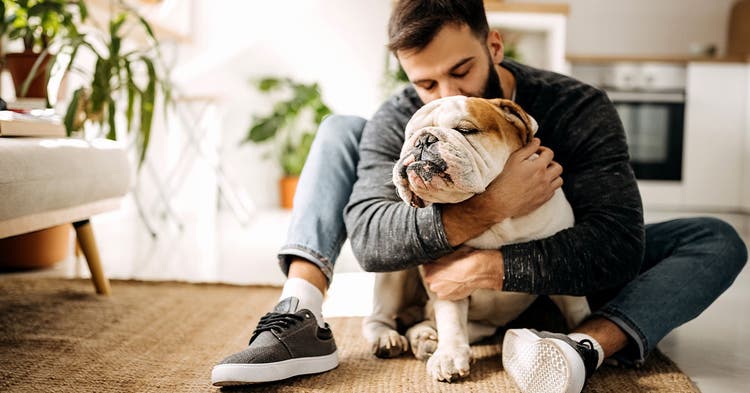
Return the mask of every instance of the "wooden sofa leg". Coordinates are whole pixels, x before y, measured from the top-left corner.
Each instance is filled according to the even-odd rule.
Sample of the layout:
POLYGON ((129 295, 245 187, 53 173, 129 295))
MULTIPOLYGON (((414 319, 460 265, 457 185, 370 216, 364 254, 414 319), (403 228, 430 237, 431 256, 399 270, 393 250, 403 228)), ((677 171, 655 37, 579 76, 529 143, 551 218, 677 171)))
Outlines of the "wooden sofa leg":
POLYGON ((85 220, 73 223, 76 232, 78 243, 85 257, 91 273, 91 277, 97 293, 110 296, 111 292, 109 281, 105 276, 102 267, 92 228, 90 221, 87 219, 85 220))

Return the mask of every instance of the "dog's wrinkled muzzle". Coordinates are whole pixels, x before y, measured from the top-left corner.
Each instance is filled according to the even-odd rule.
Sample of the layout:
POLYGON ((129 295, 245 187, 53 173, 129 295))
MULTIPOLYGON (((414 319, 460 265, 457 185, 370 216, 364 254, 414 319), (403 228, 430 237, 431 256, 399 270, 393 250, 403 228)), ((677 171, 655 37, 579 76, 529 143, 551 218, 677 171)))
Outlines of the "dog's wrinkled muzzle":
POLYGON ((445 159, 441 156, 440 149, 441 141, 437 136, 425 129, 421 130, 421 134, 415 136, 413 140, 413 148, 402 158, 399 174, 401 178, 407 183, 410 190, 410 205, 417 207, 425 207, 425 202, 416 194, 424 192, 427 193, 435 191, 445 187, 448 183, 452 183, 450 176, 447 172, 448 164, 445 159))

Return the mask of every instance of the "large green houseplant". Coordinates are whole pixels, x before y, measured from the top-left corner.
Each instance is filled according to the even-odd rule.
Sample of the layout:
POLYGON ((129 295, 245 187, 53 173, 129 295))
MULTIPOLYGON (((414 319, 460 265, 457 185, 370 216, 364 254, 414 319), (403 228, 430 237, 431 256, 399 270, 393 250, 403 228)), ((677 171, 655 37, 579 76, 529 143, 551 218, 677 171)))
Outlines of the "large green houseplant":
POLYGON ((74 90, 64 118, 64 123, 69 135, 73 132, 83 130, 86 124, 95 125, 99 135, 114 140, 118 138, 118 117, 125 123, 125 132, 119 136, 129 137, 134 133, 135 145, 138 150, 138 166, 144 161, 149 143, 157 97, 161 93, 165 106, 170 102, 171 86, 163 70, 158 42, 151 27, 146 20, 133 10, 120 3, 122 9, 109 21, 107 31, 102 34, 91 34, 72 36, 65 40, 61 54, 65 54, 64 72, 73 72, 84 78, 84 85, 74 90), (148 45, 141 47, 122 49, 126 34, 132 34, 134 29, 142 29, 148 39, 148 45), (82 51, 88 51, 94 57, 94 66, 88 70, 76 64, 76 60, 82 51))
POLYGON ((58 39, 78 35, 78 26, 86 20, 88 12, 84 0, 0 0, 0 13, 2 20, 0 27, 0 37, 6 37, 10 41, 17 40, 23 42, 23 52, 17 53, 6 53, 3 57, 3 62, 12 75, 17 97, 35 97, 46 98, 46 85, 51 56, 50 48, 58 39))
POLYGON ((263 143, 273 143, 272 155, 278 160, 284 175, 280 182, 282 207, 291 209, 291 203, 298 178, 305 163, 317 129, 322 121, 332 111, 322 99, 320 89, 317 83, 308 84, 300 83, 288 78, 274 78, 270 77, 261 79, 255 82, 257 89, 265 95, 277 97, 280 92, 285 98, 276 101, 270 114, 263 116, 254 116, 246 135, 242 142, 263 143))

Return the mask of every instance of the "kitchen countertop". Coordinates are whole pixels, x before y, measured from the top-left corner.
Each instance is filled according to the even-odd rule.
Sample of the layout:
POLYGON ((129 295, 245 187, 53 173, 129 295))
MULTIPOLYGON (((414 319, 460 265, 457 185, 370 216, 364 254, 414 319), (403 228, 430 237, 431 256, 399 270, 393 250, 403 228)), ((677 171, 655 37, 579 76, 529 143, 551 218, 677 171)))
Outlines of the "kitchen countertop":
POLYGON ((591 55, 567 54, 565 59, 572 63, 602 63, 625 62, 649 62, 672 63, 685 64, 693 62, 735 63, 750 63, 750 57, 733 56, 711 57, 706 57, 686 55, 668 55, 664 56, 660 55, 591 55))

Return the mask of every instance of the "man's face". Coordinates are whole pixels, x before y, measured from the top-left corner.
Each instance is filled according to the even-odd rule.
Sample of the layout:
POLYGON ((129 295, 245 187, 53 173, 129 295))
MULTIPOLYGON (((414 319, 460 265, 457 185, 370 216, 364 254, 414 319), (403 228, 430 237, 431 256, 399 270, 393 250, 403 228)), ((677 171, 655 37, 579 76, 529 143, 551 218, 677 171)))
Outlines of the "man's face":
MULTIPOLYGON (((492 48, 488 48, 488 43, 483 42, 475 36, 467 25, 451 25, 444 26, 426 47, 420 50, 398 50, 397 55, 401 64, 424 104, 442 97, 458 95, 489 98, 502 98, 503 94, 499 79, 493 63, 502 60, 497 58, 497 45, 502 57, 502 46, 500 42, 492 48), (493 58, 489 51, 494 50, 496 54, 493 58)), ((499 38, 492 34, 490 40, 499 38)))

